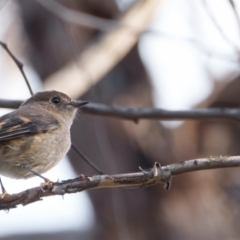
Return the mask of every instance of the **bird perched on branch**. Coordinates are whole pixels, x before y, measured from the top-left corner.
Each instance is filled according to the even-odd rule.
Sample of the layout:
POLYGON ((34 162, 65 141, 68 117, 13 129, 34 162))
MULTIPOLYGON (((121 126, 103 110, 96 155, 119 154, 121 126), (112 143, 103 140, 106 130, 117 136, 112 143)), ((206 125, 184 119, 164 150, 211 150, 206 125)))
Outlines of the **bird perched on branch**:
MULTIPOLYGON (((46 182, 48 180, 40 175, 55 166, 65 155, 68 151, 71 145, 70 133, 70 129, 74 119, 77 109, 87 104, 87 101, 72 100, 66 95, 60 92, 54 91, 38 92, 23 103, 17 110, 0 117, 0 175, 16 179, 27 178, 37 175, 43 178, 46 182)), ((3 195, 6 194, 5 190, 2 186, 4 192, 3 195)))

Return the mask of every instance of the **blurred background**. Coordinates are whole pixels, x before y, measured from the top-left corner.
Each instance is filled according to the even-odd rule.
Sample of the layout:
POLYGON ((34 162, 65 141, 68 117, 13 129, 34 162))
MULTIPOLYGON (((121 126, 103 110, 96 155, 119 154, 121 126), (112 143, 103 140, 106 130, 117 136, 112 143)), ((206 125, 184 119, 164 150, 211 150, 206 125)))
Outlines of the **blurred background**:
MULTIPOLYGON (((0 40, 6 42, 15 55, 24 63, 24 69, 35 92, 52 89, 59 90, 74 98, 80 98, 92 102, 131 107, 153 107, 175 110, 214 107, 239 107, 240 101, 240 2, 235 0, 88 0, 34 1, 30 0, 0 0, 0 40)), ((23 239, 140 239, 174 239, 240 239, 239 223, 240 219, 240 170, 236 168, 189 173, 175 178, 169 191, 163 190, 162 186, 153 186, 133 191, 122 189, 100 189, 59 197, 51 197, 27 206, 0 213, 0 239, 8 240, 23 239)), ((80 150, 104 171, 108 173, 124 173, 138 171, 138 167, 151 168, 156 160, 163 165, 190 159, 220 155, 239 155, 240 127, 238 122, 222 120, 174 121, 140 120, 138 124, 125 120, 83 114, 79 113, 72 128, 72 140, 80 150)), ((18 69, 4 50, 0 49, 0 98, 11 99, 27 99, 30 95, 18 69)), ((88 175, 95 174, 94 170, 87 166, 74 151, 70 150, 68 157, 45 175, 52 180, 73 178, 82 173, 88 175)), ((42 179, 14 180, 3 178, 4 184, 9 193, 17 192, 39 185, 42 179)), ((0 115, 11 110, 1 109, 0 115)))

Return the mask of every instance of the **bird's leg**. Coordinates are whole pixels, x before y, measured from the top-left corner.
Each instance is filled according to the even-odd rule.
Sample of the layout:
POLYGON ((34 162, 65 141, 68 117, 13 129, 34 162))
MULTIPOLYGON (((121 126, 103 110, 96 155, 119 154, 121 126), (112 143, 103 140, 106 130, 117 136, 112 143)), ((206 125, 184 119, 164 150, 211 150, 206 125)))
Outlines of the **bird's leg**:
POLYGON ((24 165, 21 166, 21 167, 35 175, 43 179, 45 182, 41 184, 41 187, 43 191, 46 191, 46 188, 47 190, 50 186, 51 188, 51 185, 53 182, 47 178, 38 173, 33 170, 29 168, 24 165))
POLYGON ((1 195, 0 193, 0 199, 4 199, 6 195, 8 195, 7 191, 6 190, 3 185, 1 178, 0 177, 0 182, 2 193, 1 195))

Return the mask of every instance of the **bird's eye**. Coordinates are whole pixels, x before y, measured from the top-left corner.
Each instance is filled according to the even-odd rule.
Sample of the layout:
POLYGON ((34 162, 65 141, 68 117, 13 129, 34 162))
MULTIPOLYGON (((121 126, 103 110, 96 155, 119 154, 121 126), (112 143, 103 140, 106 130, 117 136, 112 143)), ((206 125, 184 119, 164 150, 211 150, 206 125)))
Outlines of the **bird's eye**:
POLYGON ((60 103, 60 98, 58 97, 53 97, 51 100, 52 103, 56 104, 60 103))

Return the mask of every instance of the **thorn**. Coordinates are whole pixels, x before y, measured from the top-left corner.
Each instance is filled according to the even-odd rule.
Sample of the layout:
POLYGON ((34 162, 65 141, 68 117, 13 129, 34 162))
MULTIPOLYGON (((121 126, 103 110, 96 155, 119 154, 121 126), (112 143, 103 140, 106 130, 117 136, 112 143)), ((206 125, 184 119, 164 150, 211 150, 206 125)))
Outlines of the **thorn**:
POLYGON ((148 174, 149 172, 149 171, 142 169, 140 165, 139 168, 144 175, 148 174))
POLYGON ((2 200, 7 196, 5 195, 9 195, 8 194, 3 185, 1 178, 0 177, 0 182, 2 193, 1 195, 0 193, 0 199, 2 200))
POLYGON ((171 182, 168 182, 168 181, 164 183, 164 188, 165 190, 169 190, 171 185, 171 182))
POLYGON ((132 120, 134 121, 133 122, 136 124, 140 123, 139 122, 139 119, 137 118, 132 120))
POLYGON ((79 177, 80 181, 85 181, 86 179, 85 175, 84 174, 80 174, 79 177))

